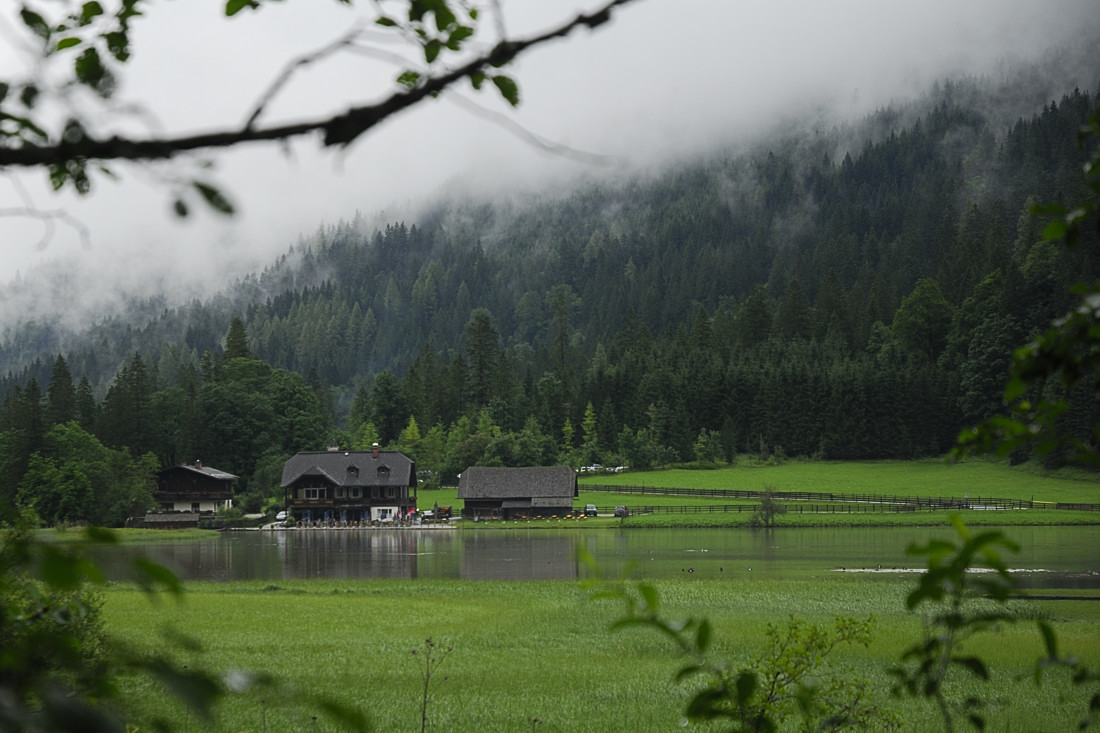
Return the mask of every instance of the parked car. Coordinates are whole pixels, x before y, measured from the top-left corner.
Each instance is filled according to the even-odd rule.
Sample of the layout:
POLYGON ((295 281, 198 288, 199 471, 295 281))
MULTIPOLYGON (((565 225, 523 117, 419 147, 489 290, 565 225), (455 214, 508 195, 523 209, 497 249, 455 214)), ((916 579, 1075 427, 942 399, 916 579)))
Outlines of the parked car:
POLYGON ((286 510, 282 510, 276 514, 275 519, 277 521, 286 521, 288 514, 286 510))
POLYGON ((585 516, 589 517, 593 517, 597 516, 597 507, 593 504, 586 504, 584 512, 585 516))
POLYGON ((620 518, 629 516, 629 512, 627 508, 622 505, 617 505, 614 510, 614 516, 620 518))

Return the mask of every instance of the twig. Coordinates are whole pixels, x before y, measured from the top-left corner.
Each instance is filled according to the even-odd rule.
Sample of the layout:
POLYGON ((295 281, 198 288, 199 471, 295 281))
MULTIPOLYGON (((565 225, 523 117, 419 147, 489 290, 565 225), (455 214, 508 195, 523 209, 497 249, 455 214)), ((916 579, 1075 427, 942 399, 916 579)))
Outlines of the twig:
POLYGON ((379 103, 352 108, 344 113, 323 119, 256 129, 245 126, 238 130, 207 133, 173 138, 138 140, 117 136, 104 140, 87 137, 75 142, 60 141, 50 145, 25 144, 16 148, 0 148, 0 167, 35 167, 59 164, 71 160, 154 160, 171 158, 181 153, 198 149, 227 147, 250 142, 276 141, 321 132, 323 146, 346 146, 390 116, 439 93, 456 82, 479 73, 486 67, 502 65, 529 49, 568 35, 579 27, 595 28, 609 20, 613 9, 635 0, 611 0, 591 13, 583 13, 555 28, 526 39, 500 42, 487 52, 448 72, 428 79, 416 88, 395 93, 379 103))
POLYGON ((489 109, 458 93, 450 93, 444 98, 459 105, 468 111, 504 128, 528 144, 553 154, 587 163, 612 164, 619 160, 614 157, 575 149, 540 136, 524 127, 511 118, 498 112, 489 109))

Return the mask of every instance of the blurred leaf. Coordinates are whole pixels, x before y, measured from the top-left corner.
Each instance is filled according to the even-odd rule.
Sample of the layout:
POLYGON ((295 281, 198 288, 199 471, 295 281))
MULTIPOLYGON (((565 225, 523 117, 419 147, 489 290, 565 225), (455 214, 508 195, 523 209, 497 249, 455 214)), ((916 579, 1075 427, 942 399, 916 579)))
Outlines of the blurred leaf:
POLYGON ((416 71, 406 70, 397 77, 397 83, 408 89, 412 89, 416 87, 422 76, 416 71))
POLYGON ((118 536, 116 532, 106 528, 91 525, 86 528, 85 533, 89 541, 102 544, 108 544, 113 545, 118 544, 118 536))
POLYGON ((129 58, 129 40, 127 34, 119 31, 113 31, 104 34, 103 38, 108 50, 117 61, 124 62, 129 58))
POLYGON ((966 669, 979 678, 983 680, 989 680, 988 670, 983 660, 975 656, 970 656, 966 657, 954 657, 951 661, 966 669))
POLYGON ((1042 237, 1047 240, 1060 240, 1065 236, 1067 229, 1065 220, 1061 219, 1054 219, 1047 224, 1043 231, 1042 237))
POLYGON ((156 591, 158 586, 170 593, 177 596, 182 594, 182 585, 176 575, 169 569, 143 556, 134 557, 133 564, 139 585, 148 593, 156 591))
POLYGON ((20 10, 20 17, 24 25, 36 35, 43 39, 48 40, 51 34, 51 30, 49 26, 41 15, 25 7, 20 10))
POLYGON ((20 90, 20 101, 23 106, 29 109, 33 107, 39 95, 39 90, 37 86, 32 84, 27 84, 20 90))
POLYGON ((686 716, 691 719, 711 720, 721 715, 720 705, 724 698, 724 694, 719 690, 712 688, 704 688, 695 695, 689 702, 685 710, 686 716))
POLYGON ((81 41, 79 38, 69 37, 58 41, 55 47, 58 51, 80 45, 81 41))
POLYGON ((254 9, 259 7, 259 3, 254 0, 227 0, 225 7, 225 15, 228 17, 232 17, 244 9, 249 8, 254 9))
POLYGON ((169 691, 182 701, 207 722, 211 722, 213 718, 213 704, 223 693, 223 689, 218 680, 211 675, 202 671, 183 669, 176 669, 173 665, 162 659, 155 659, 145 664, 145 669, 167 687, 169 691))
POLYGON ((639 592, 646 606, 646 610, 651 613, 657 613, 660 604, 659 595, 656 589, 653 585, 646 583, 640 583, 638 587, 639 592))
POLYGON ((673 678, 677 682, 681 682, 688 678, 697 674, 706 673, 709 669, 704 665, 695 663, 691 663, 681 668, 673 678))
POLYGON ((231 216, 234 212, 234 208, 232 204, 219 189, 210 184, 199 181, 194 181, 193 184, 196 189, 209 206, 220 213, 231 216))
POLYGON ((113 93, 115 86, 114 76, 110 72, 103 64, 96 48, 87 48, 77 58, 74 63, 74 71, 79 82, 91 88, 104 98, 108 97, 113 93))
POLYGON ((436 60, 442 50, 443 46, 441 42, 437 39, 431 39, 424 45, 424 53, 426 62, 430 64, 436 60))
POLYGON ((1052 626, 1046 620, 1039 620, 1038 626, 1043 639, 1048 659, 1058 659, 1058 645, 1056 636, 1052 626))
POLYGON ((699 653, 705 653, 709 647, 712 637, 712 628, 709 620, 704 618, 699 624, 696 630, 696 647, 699 653))
POLYGON ((100 3, 92 0, 83 4, 80 17, 82 24, 87 25, 96 17, 102 15, 104 11, 100 3))
POLYGON ((756 690, 758 685, 758 680, 756 674, 750 671, 743 671, 737 677, 735 681, 736 700, 739 706, 744 706, 748 704, 756 690))
POLYGON ((504 99, 514 107, 519 105, 519 90, 518 86, 514 80, 507 76, 501 75, 494 75, 491 80, 497 87, 504 99))

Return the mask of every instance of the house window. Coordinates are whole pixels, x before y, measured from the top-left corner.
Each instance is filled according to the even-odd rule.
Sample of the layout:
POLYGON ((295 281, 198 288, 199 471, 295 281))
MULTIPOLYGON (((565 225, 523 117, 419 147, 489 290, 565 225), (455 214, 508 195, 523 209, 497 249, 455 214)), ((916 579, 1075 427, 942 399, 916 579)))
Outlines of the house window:
POLYGON ((391 486, 386 487, 386 498, 395 498, 395 488, 391 486))
POLYGON ((352 498, 356 498, 356 499, 360 498, 360 487, 356 486, 351 488, 351 494, 352 498))
POLYGON ((304 499, 318 499, 323 498, 322 493, 325 490, 317 488, 305 488, 304 491, 304 499))
POLYGON ((191 504, 191 511, 194 512, 200 512, 200 504, 197 502, 195 502, 191 504))
POLYGON ((335 494, 336 498, 343 498, 344 496, 345 491, 343 487, 337 487, 336 490, 335 494))

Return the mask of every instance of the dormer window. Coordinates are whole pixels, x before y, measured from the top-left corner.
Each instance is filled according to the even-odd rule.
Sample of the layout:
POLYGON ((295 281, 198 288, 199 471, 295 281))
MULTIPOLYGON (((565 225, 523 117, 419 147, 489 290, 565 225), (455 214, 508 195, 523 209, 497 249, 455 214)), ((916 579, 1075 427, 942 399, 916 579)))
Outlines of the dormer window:
POLYGON ((354 483, 358 481, 359 475, 359 471, 358 467, 354 465, 349 465, 346 470, 346 475, 345 479, 346 483, 354 483))
POLYGON ((389 466, 384 465, 377 468, 377 475, 380 480, 384 479, 388 479, 390 472, 389 466))

